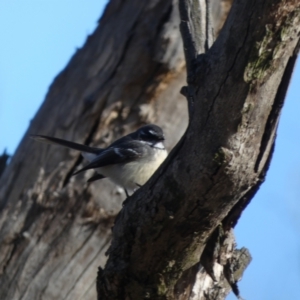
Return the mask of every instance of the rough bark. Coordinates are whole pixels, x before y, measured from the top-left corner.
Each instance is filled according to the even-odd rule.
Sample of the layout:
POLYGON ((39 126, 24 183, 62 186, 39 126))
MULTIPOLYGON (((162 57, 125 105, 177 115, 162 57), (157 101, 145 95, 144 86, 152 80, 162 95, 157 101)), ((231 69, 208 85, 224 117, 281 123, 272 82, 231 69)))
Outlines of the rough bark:
POLYGON ((0 178, 5 169, 7 165, 7 162, 10 156, 10 155, 7 154, 5 149, 2 155, 0 155, 0 178))
MULTIPOLYGON (((167 145, 170 150, 183 134, 187 125, 187 109, 186 100, 179 93, 180 89, 185 83, 186 71, 181 39, 179 31, 179 14, 176 1, 119 1, 115 0, 110 2, 96 30, 87 40, 83 48, 78 50, 67 66, 55 79, 51 86, 44 102, 28 130, 0 181, 0 299, 96 299, 95 282, 98 266, 104 267, 107 258, 105 254, 111 238, 111 228, 116 214, 120 210, 124 194, 107 180, 88 185, 84 182, 89 175, 71 177, 72 172, 83 163, 79 154, 75 151, 38 144, 28 138, 29 134, 46 134, 94 145, 105 146, 113 140, 147 122, 154 122, 162 126, 167 136, 167 145)), ((217 25, 226 12, 220 5, 220 1, 214 1, 214 19, 217 25)))
MULTIPOLYGON (((187 31, 183 31, 188 70, 188 87, 183 90, 189 102, 190 121, 186 133, 159 170, 141 190, 128 200, 117 218, 113 231, 113 240, 108 252, 109 258, 104 270, 100 270, 98 278, 98 299, 175 299, 179 298, 174 287, 186 271, 197 263, 212 232, 224 219, 239 202, 248 197, 259 187, 270 162, 281 108, 284 82, 290 77, 290 63, 299 43, 300 5, 298 1, 259 1, 249 0, 235 2, 217 40, 206 54, 198 55, 204 45, 198 39, 199 30, 191 12, 187 31)), ((194 7, 196 1, 181 1, 189 8, 194 7)))
MULTIPOLYGON (((167 133, 169 150, 179 140, 187 125, 186 101, 178 92, 185 83, 186 72, 179 29, 179 15, 176 1, 143 1, 137 0, 123 1, 113 0, 108 6, 95 33, 88 38, 84 47, 78 50, 65 69, 54 81, 44 102, 13 158, 1 178, 0 203, 1 208, 0 225, 0 299, 96 299, 95 280, 98 266, 104 266, 115 215, 119 211, 124 195, 107 180, 91 185, 85 184, 85 174, 74 178, 70 175, 82 162, 78 152, 36 144, 28 139, 28 134, 46 134, 94 145, 105 146, 113 140, 146 122, 154 122, 162 126, 167 133)), ((175 297, 185 299, 189 296, 202 300, 204 289, 199 292, 193 282, 197 272, 201 251, 212 231, 229 212, 224 226, 233 224, 257 187, 254 179, 261 178, 266 166, 264 155, 258 172, 248 174, 259 147, 263 132, 276 132, 279 103, 275 104, 268 121, 264 118, 275 100, 265 92, 272 86, 274 97, 293 46, 293 32, 286 31, 291 40, 285 41, 282 55, 269 63, 270 78, 264 79, 262 84, 242 80, 249 50, 255 41, 262 41, 266 32, 262 29, 268 18, 256 21, 258 8, 250 1, 244 2, 252 8, 245 15, 247 36, 238 40, 226 45, 229 24, 208 54, 197 59, 191 70, 195 76, 189 77, 190 86, 201 84, 195 95, 195 104, 190 111, 194 111, 188 131, 158 174, 133 197, 127 200, 114 228, 114 239, 108 264, 98 279, 99 297, 105 297, 108 285, 113 287, 106 298, 111 299, 116 295, 129 296, 133 287, 134 299, 142 299, 147 291, 153 299, 170 298, 182 285, 181 275, 192 274, 190 288, 184 286, 175 297), (248 144, 250 132, 254 145, 237 156, 234 141, 239 141, 241 146, 248 144), (249 161, 249 169, 243 163, 252 149, 257 150, 249 161), (262 26, 255 35, 251 36, 254 25, 262 26), (247 97, 247 103, 252 101, 257 107, 242 105, 247 97), (242 97, 230 99, 228 89, 233 93, 242 97), (205 73, 200 74, 196 69, 200 63, 205 73), (227 153, 234 157, 227 165, 227 153), (245 185, 250 177, 255 182, 245 185), (219 53, 220 42, 225 48, 219 53), (241 117, 241 106, 246 108, 241 117), (257 115, 262 122, 256 124, 257 115), (225 115, 219 119, 222 109, 225 115), (146 271, 150 276, 145 280, 146 271), (197 291, 202 294, 196 298, 197 291), (217 72, 213 69, 217 63, 217 72), (194 292, 186 296, 187 291, 194 292)), ((262 50, 273 50, 279 40, 268 37, 262 50)), ((205 298, 216 291, 211 281, 205 292, 205 298)), ((261 14, 269 17, 270 13, 265 7, 261 14)), ((219 20, 218 12, 214 4, 215 20, 219 20)), ((243 17, 235 12, 231 18, 243 17)), ((200 266, 197 278, 204 272, 200 266)), ((202 277, 197 283, 207 281, 202 277)), ((231 29, 238 31, 237 24, 231 29)), ((266 147, 270 138, 267 133, 266 147)), ((294 24, 283 27, 290 29, 294 24)))

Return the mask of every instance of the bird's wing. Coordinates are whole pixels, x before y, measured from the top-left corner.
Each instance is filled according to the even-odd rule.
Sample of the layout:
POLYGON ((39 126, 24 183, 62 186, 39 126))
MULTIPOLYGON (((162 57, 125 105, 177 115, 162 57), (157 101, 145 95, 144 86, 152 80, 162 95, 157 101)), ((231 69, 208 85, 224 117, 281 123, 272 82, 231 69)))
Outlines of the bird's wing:
POLYGON ((75 175, 81 172, 89 169, 93 169, 115 164, 127 163, 133 161, 142 157, 146 154, 144 148, 139 146, 138 142, 132 141, 126 141, 123 143, 119 143, 117 148, 116 146, 113 147, 109 147, 104 150, 93 160, 87 165, 83 168, 73 174, 75 175))
POLYGON ((100 180, 106 177, 100 174, 97 174, 96 172, 96 174, 92 176, 92 177, 87 180, 88 183, 90 183, 97 180, 100 180))
POLYGON ((41 135, 31 135, 30 137, 38 141, 44 142, 52 144, 56 144, 69 148, 84 152, 92 153, 97 154, 101 153, 104 150, 100 148, 91 147, 84 145, 61 139, 58 138, 41 135))

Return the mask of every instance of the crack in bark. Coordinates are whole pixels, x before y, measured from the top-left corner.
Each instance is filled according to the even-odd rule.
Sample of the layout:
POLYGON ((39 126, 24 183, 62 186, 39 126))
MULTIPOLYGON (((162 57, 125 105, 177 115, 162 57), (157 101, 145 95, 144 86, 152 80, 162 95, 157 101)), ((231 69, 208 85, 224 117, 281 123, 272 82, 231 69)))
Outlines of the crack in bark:
POLYGON ((18 239, 19 238, 20 240, 20 237, 16 237, 13 242, 13 246, 8 256, 7 260, 4 264, 2 270, 2 272, 0 273, 4 274, 6 273, 6 269, 10 263, 15 252, 17 248, 17 243, 19 242, 18 239))
POLYGON ((90 285, 86 290, 82 297, 82 299, 87 299, 87 296, 89 292, 93 289, 95 289, 95 284, 96 286, 95 282, 97 280, 95 280, 93 281, 92 281, 90 285))
MULTIPOLYGON (((22 291, 22 295, 20 299, 19 297, 19 300, 22 300, 24 297, 31 283, 35 277, 39 274, 42 269, 46 264, 46 262, 52 251, 52 249, 55 249, 55 247, 53 247, 57 242, 65 233, 67 230, 71 228, 72 224, 67 224, 60 232, 55 238, 49 245, 48 249, 45 254, 42 260, 40 261, 39 266, 36 267, 36 271, 33 274, 31 278, 31 281, 27 284, 26 288, 22 291)), ((14 276, 13 279, 11 280, 12 284, 15 280, 14 276)), ((15 277, 18 272, 19 274, 19 270, 15 275, 15 277)), ((31 252, 28 257, 32 254, 31 252)))
MULTIPOLYGON (((19 171, 21 170, 23 165, 22 161, 21 161, 17 163, 16 168, 14 172, 11 180, 7 189, 6 188, 7 193, 4 195, 3 199, 0 199, 0 212, 1 212, 3 208, 7 205, 7 201, 9 198, 10 194, 13 189, 13 186, 15 182, 16 182, 18 177, 21 172, 19 171)), ((10 163, 12 163, 11 161, 10 163)))
POLYGON ((34 201, 30 208, 22 226, 19 232, 15 233, 15 237, 12 243, 13 243, 13 247, 6 262, 3 267, 3 273, 5 273, 6 269, 15 253, 20 243, 25 239, 23 235, 24 232, 28 231, 28 230, 35 221, 39 214, 44 211, 48 209, 40 205, 35 201, 34 201))
POLYGON ((111 241, 111 237, 110 236, 106 239, 105 243, 103 243, 102 247, 100 247, 98 251, 90 261, 85 267, 82 271, 78 276, 71 287, 70 288, 66 295, 63 299, 64 300, 68 299, 67 298, 73 290, 77 283, 81 278, 82 276, 90 266, 93 262, 103 250, 111 241))
MULTIPOLYGON (((94 234, 95 230, 93 231, 92 231, 82 243, 76 250, 72 255, 69 260, 65 265, 67 266, 83 248, 88 241, 92 236, 94 234)), ((61 265, 58 265, 49 272, 48 281, 49 283, 51 280, 51 278, 54 273, 61 265)), ((40 294, 40 298, 43 299, 43 296, 45 292, 48 287, 48 285, 46 285, 43 289, 40 294)), ((64 268, 61 268, 61 272, 65 271, 64 270, 64 268)), ((60 273, 56 275, 59 277, 60 273)))
MULTIPOLYGON (((233 62, 229 68, 224 79, 221 83, 219 88, 216 94, 217 95, 213 97, 212 102, 208 110, 206 119, 204 123, 204 128, 205 128, 207 124, 214 106, 216 101, 220 94, 223 87, 224 87, 227 80, 230 75, 230 73, 233 69, 236 64, 237 59, 245 44, 249 34, 251 20, 254 13, 254 8, 250 14, 249 21, 244 39, 240 47, 238 48, 233 60, 233 62)), ((199 85, 196 89, 196 93, 199 91, 200 87, 199 85)), ((198 68, 199 69, 200 69, 199 65, 198 68)), ((208 54, 209 56, 209 51, 208 54)))

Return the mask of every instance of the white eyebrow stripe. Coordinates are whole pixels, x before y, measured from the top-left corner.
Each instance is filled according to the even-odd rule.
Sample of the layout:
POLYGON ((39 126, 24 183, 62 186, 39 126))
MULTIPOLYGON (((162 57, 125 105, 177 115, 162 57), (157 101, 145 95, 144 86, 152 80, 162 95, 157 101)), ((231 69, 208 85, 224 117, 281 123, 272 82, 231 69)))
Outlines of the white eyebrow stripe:
POLYGON ((155 131, 151 130, 149 130, 149 134, 150 133, 153 135, 157 136, 157 133, 155 131))

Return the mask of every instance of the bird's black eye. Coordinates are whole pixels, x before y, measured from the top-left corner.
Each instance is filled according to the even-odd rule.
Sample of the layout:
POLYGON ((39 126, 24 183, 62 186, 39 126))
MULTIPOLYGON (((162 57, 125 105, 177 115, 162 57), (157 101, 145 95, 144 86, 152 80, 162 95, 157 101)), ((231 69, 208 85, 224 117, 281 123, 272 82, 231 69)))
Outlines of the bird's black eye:
POLYGON ((155 132, 154 132, 151 130, 142 130, 140 134, 142 138, 151 139, 156 138, 156 136, 155 132))
POLYGON ((147 125, 141 128, 137 131, 138 137, 143 140, 151 142, 158 142, 164 140, 164 135, 162 130, 160 127, 153 124, 154 125, 147 125))
POLYGON ((149 137, 156 138, 157 137, 157 133, 155 131, 151 130, 147 129, 149 130, 146 130, 144 131, 144 135, 149 137))

